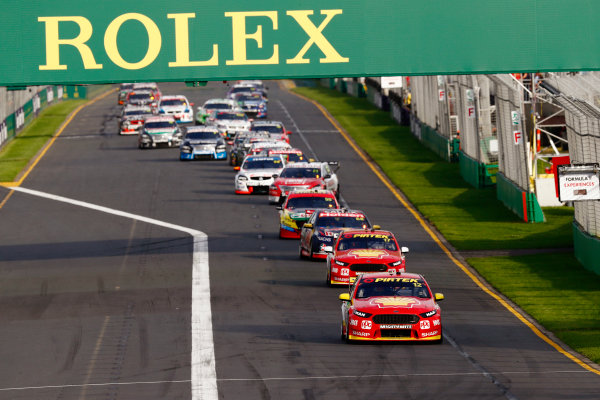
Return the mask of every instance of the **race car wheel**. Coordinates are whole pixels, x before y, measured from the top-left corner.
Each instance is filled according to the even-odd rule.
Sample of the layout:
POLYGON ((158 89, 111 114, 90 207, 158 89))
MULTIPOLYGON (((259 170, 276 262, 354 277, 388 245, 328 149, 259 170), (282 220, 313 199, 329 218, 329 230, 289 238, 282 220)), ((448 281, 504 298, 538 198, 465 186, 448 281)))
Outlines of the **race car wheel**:
MULTIPOLYGON (((347 344, 349 344, 353 343, 351 339, 349 337, 349 327, 347 326, 345 331, 344 340, 347 344)), ((348 318, 348 322, 350 320, 349 316, 348 318)))
POLYGON ((326 282, 326 286, 330 287, 332 286, 331 281, 331 270, 329 265, 327 265, 326 282))
MULTIPOLYGON (((318 252, 318 250, 315 246, 315 242, 312 240, 311 239, 310 246, 310 259, 313 260, 314 260, 314 253, 318 252)), ((317 244, 316 244, 317 246, 319 245, 317 244)))
POLYGON ((299 258, 303 260, 304 259, 306 259, 306 257, 303 253, 303 249, 301 244, 299 247, 299 258))
POLYGON ((345 340, 344 328, 343 321, 342 321, 340 325, 340 338, 341 340, 345 340))

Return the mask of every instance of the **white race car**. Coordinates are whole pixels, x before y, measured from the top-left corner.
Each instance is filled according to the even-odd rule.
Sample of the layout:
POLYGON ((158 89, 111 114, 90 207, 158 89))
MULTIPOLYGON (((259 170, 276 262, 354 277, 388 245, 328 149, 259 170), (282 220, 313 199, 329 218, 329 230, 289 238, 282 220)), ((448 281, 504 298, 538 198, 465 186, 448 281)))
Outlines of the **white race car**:
POLYGON ((236 194, 240 194, 267 193, 271 184, 273 183, 273 175, 281 173, 285 162, 282 156, 279 155, 275 156, 247 156, 240 167, 234 167, 239 171, 235 177, 234 182, 236 194))
POLYGON ((170 115, 174 117, 177 122, 184 123, 188 123, 193 122, 193 103, 190 103, 186 97, 182 95, 164 95, 160 100, 158 106, 158 113, 162 115, 170 115))

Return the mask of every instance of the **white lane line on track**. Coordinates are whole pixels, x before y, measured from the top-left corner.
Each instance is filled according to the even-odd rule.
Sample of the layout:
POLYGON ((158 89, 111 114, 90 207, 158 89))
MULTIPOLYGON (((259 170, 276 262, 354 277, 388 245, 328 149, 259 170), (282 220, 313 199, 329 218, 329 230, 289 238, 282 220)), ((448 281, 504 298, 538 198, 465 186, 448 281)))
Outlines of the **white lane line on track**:
MULTIPOLYGON (((208 255, 208 236, 203 232, 158 220, 105 207, 21 187, 12 187, 11 190, 90 209, 151 224, 191 234, 193 241, 192 311, 191 326, 192 341, 191 362, 191 391, 193 400, 208 399, 218 399, 211 310, 210 301, 210 289, 208 255)), ((47 386, 51 387, 63 387, 61 386, 47 386)), ((88 384, 89 387, 95 384, 88 384)))

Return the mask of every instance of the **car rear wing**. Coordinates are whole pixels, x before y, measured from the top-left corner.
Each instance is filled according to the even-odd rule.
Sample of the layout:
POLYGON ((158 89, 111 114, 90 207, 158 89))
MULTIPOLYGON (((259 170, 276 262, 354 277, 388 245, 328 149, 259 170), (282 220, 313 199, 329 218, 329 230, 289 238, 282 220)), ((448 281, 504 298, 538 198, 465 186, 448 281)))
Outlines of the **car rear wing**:
POLYGON ((334 172, 338 172, 337 171, 340 167, 340 165, 338 161, 329 161, 326 163, 334 169, 334 172))

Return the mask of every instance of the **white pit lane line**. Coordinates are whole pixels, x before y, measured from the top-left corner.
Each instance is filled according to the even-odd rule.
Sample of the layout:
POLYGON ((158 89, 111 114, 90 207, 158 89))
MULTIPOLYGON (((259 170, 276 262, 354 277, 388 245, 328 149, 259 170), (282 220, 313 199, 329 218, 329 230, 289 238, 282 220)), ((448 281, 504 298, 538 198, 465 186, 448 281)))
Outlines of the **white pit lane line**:
POLYGON ((192 341, 191 362, 191 392, 193 400, 210 400, 218 398, 213 336, 210 297, 209 266, 208 261, 208 238, 204 232, 137 215, 47 193, 20 187, 11 187, 11 190, 78 206, 155 225, 187 233, 193 237, 192 311, 191 326, 192 341))

